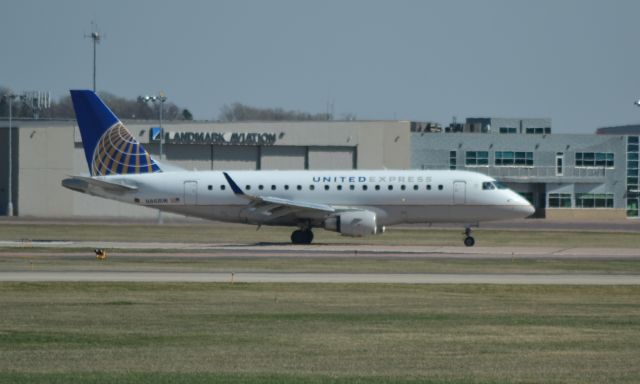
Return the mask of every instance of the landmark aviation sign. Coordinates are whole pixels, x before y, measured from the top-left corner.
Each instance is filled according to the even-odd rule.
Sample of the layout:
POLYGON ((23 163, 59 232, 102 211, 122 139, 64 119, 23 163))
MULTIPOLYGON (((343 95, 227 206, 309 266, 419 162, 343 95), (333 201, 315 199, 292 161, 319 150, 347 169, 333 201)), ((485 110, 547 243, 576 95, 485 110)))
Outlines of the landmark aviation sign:
MULTIPOLYGON (((259 133, 227 132, 222 133, 218 132, 190 132, 192 131, 179 132, 169 131, 165 132, 164 143, 171 144, 204 144, 227 145, 274 145, 277 139, 277 133, 259 133)), ((160 137, 160 128, 156 127, 152 127, 150 131, 150 141, 155 142, 159 141, 160 137)))

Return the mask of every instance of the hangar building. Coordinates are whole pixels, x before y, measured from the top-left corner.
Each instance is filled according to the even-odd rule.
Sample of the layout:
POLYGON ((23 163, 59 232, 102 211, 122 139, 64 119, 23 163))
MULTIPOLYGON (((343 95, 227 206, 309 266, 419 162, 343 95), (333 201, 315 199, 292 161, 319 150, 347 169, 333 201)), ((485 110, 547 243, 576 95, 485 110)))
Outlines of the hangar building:
MULTIPOLYGON (((289 169, 465 169, 484 173, 504 182, 530 200, 537 208, 536 217, 576 220, 638 218, 639 192, 638 151, 640 131, 613 127, 600 129, 597 134, 552 134, 550 119, 520 119, 468 118, 465 123, 453 123, 444 129, 439 124, 403 121, 250 122, 234 123, 192 122, 169 122, 165 124, 164 161, 188 170, 289 169)), ((21 216, 52 217, 156 217, 156 211, 83 195, 61 188, 60 181, 68 175, 89 174, 76 121, 13 120, 12 187, 15 214, 21 216)), ((157 159, 159 152, 157 121, 124 121, 127 128, 157 159)), ((0 119, 0 215, 6 215, 8 164, 8 122, 0 119)))

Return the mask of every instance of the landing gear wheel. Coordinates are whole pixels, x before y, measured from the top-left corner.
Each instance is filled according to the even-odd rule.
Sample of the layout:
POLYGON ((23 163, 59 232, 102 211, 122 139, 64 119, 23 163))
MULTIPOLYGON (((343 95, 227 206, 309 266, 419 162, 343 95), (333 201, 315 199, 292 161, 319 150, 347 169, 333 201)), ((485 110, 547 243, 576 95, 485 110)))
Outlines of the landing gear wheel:
POLYGON ((474 246, 475 242, 474 238, 470 236, 469 236, 465 238, 464 241, 465 246, 470 247, 474 246))
POLYGON ((464 245, 468 247, 470 247, 474 246, 475 242, 475 239, 471 236, 472 230, 470 226, 466 226, 468 227, 465 227, 464 237, 465 235, 464 241, 464 245))
POLYGON ((309 229, 307 230, 295 230, 291 235, 291 242, 294 244, 310 244, 313 240, 313 232, 309 229))

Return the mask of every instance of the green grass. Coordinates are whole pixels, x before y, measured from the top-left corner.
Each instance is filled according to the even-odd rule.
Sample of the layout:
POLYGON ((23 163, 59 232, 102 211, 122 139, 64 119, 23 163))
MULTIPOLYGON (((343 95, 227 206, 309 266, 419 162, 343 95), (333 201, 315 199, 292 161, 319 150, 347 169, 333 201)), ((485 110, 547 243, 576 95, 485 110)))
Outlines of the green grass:
POLYGON ((247 383, 351 383, 416 382, 471 383, 636 383, 640 381, 640 286, 594 286, 390 285, 308 284, 167 284, 1 283, 0 294, 0 382, 76 382, 193 383, 216 382, 247 383))
MULTIPOLYGON (((1 223, 0 228, 0 240, 50 240, 160 242, 206 243, 236 243, 245 244, 268 243, 289 243, 289 238, 292 228, 272 227, 262 227, 258 232, 254 226, 243 225, 167 224, 162 226, 136 223, 100 225, 96 224, 27 224, 1 223)), ((474 234, 478 246, 539 246, 556 247, 635 248, 640 247, 640 236, 636 233, 596 232, 584 231, 516 231, 475 229, 474 234)), ((323 244, 360 244, 387 245, 460 246, 462 242, 461 229, 396 229, 392 227, 385 234, 361 238, 344 237, 332 232, 316 229, 314 243, 323 244)))
POLYGON ((218 257, 214 255, 172 256, 171 251, 159 252, 144 256, 136 256, 110 251, 106 261, 98 261, 90 250, 85 250, 83 256, 52 256, 45 253, 22 256, 16 255, 4 255, 0 250, 0 271, 106 271, 167 272, 308 272, 339 273, 529 273, 538 274, 561 273, 634 274, 640 274, 640 259, 622 260, 609 259, 605 260, 539 259, 520 259, 516 256, 512 259, 486 259, 481 255, 464 259, 411 257, 339 257, 335 256, 323 257, 300 257, 296 256, 284 257, 273 256, 239 257, 218 257))

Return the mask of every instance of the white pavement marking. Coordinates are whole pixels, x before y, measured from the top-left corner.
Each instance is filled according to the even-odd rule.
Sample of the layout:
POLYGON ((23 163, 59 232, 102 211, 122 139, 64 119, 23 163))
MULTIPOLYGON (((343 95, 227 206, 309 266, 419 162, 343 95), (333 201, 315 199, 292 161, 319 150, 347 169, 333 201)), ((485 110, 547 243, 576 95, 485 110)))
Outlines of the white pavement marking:
MULTIPOLYGON (((234 273, 233 282, 238 283, 363 283, 406 284, 503 284, 564 285, 640 285, 640 275, 568 274, 410 274, 348 273, 234 273)), ((0 282, 197 282, 232 283, 232 278, 232 273, 200 273, 178 272, 173 273, 159 272, 53 272, 0 272, 0 282)))

